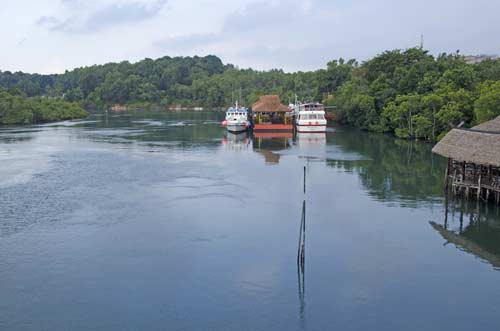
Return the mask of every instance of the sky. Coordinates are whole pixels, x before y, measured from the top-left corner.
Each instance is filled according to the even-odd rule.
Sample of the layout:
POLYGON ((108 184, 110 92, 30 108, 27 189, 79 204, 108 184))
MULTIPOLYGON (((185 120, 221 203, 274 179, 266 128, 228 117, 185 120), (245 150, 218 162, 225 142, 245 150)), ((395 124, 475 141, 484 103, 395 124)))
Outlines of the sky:
POLYGON ((325 67, 328 61, 339 58, 366 60, 386 50, 403 49, 420 45, 420 35, 424 35, 424 47, 434 54, 459 51, 463 54, 500 54, 500 0, 383 0, 152 0, 0 0, 0 38, 2 45, 0 53, 0 70, 46 73, 59 73, 78 67, 126 60, 133 62, 146 58, 167 56, 217 55, 226 63, 232 63, 239 67, 263 70, 278 68, 288 71, 313 70, 325 67))

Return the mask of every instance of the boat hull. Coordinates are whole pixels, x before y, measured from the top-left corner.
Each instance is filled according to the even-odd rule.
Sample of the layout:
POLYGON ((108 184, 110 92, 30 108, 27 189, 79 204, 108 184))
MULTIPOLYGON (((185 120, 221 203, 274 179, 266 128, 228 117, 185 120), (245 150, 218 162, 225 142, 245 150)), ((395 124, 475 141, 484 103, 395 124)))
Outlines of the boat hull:
POLYGON ((237 124, 228 123, 226 129, 227 127, 227 131, 232 132, 242 132, 247 130, 247 126, 246 123, 240 124, 237 123, 237 124))
POLYGON ((325 133, 326 131, 326 125, 296 125, 296 131, 300 133, 325 133))

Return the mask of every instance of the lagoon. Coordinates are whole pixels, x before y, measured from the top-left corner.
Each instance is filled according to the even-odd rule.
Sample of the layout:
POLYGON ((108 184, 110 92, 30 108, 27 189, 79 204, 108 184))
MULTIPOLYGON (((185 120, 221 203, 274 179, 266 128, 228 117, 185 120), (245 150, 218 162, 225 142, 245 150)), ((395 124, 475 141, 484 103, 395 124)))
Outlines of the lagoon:
POLYGON ((2 127, 0 135, 0 329, 11 330, 165 330, 323 330, 327 329, 352 330, 496 330, 500 308, 500 213, 499 207, 444 198, 443 189, 445 159, 431 153, 431 145, 339 126, 330 128, 326 135, 267 138, 227 135, 220 125, 223 114, 210 112, 133 112, 92 116, 85 120, 24 127, 2 127), (298 275, 296 258, 303 199, 306 204, 305 276, 298 275), (305 165, 307 178, 304 196, 302 176, 305 165))

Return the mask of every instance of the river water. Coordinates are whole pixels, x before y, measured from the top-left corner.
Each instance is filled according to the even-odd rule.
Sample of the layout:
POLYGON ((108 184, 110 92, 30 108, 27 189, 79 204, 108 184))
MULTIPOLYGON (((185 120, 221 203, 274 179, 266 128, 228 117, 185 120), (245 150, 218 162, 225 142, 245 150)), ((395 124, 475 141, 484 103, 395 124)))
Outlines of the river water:
POLYGON ((500 313, 500 214, 498 207, 443 198, 444 159, 430 153, 431 145, 340 127, 330 128, 326 136, 268 137, 227 136, 219 124, 223 113, 135 112, 104 116, 93 116, 86 120, 28 127, 0 128, 0 330, 348 330, 497 330, 500 313), (303 200, 305 204, 305 263, 303 273, 296 264, 303 200), (306 194, 302 189, 306 166, 306 194))

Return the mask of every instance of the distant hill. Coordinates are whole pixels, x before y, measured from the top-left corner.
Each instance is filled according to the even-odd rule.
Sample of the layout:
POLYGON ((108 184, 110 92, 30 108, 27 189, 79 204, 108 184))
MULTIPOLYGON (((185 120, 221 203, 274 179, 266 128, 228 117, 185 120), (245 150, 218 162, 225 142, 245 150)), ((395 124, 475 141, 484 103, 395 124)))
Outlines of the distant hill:
POLYGON ((478 63, 468 64, 469 58, 456 54, 441 54, 435 57, 419 47, 405 50, 388 51, 360 64, 354 59, 347 61, 340 59, 328 62, 325 68, 316 71, 288 73, 281 70, 259 71, 248 69, 240 69, 230 64, 223 64, 219 58, 212 55, 201 57, 163 57, 155 60, 147 59, 134 63, 122 62, 80 68, 57 75, 46 75, 4 72, 0 72, 0 87, 17 92, 27 97, 43 96, 77 103, 87 111, 97 111, 110 108, 115 105, 141 107, 160 106, 202 107, 209 109, 216 107, 226 107, 238 99, 240 104, 249 106, 258 100, 259 96, 269 94, 279 95, 284 104, 292 102, 297 94, 301 101, 321 101, 330 106, 335 106, 336 116, 340 122, 376 132, 391 132, 400 137, 436 140, 455 125, 464 122, 466 127, 487 120, 500 113, 500 59, 483 59, 478 63))

